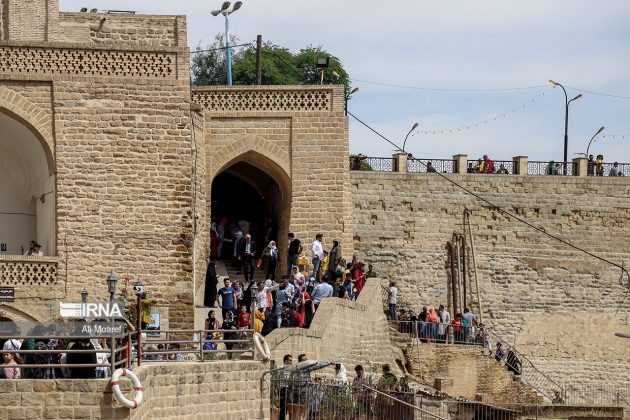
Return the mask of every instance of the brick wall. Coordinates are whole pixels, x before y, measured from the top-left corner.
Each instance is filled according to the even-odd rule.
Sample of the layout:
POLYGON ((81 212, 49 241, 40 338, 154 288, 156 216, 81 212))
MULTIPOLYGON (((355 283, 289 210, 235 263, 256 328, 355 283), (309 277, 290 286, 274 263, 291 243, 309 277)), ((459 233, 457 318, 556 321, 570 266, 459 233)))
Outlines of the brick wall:
MULTIPOLYGON (((462 232, 462 213, 466 207, 472 211, 471 222, 476 248, 484 320, 509 341, 515 340, 522 353, 547 358, 559 380, 589 380, 606 381, 605 371, 618 371, 617 366, 630 361, 626 343, 612 334, 616 331, 628 329, 630 303, 627 299, 616 313, 626 291, 619 283, 620 270, 567 247, 493 210, 434 174, 404 174, 353 172, 351 176, 355 229, 355 247, 366 260, 375 264, 377 273, 398 281, 402 297, 417 310, 423 305, 449 304, 450 297, 446 245, 454 232, 462 232), (583 360, 579 365, 568 361, 583 360), (584 364, 591 366, 585 373, 584 364)), ((464 186, 560 237, 618 263, 629 260, 630 232, 627 221, 630 214, 629 182, 626 178, 528 177, 493 175, 447 175, 464 186)), ((630 381, 630 373, 624 371, 615 376, 616 380, 630 381)))

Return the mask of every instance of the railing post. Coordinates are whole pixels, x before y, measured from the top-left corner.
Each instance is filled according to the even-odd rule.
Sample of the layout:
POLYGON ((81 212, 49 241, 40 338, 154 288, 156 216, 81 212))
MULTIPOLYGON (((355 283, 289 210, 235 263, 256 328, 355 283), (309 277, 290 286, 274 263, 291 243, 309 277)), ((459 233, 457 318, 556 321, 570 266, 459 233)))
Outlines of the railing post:
POLYGON ((407 153, 399 152, 393 154, 394 164, 395 165, 394 172, 403 173, 407 173, 407 163, 408 157, 407 153))
POLYGON ((581 177, 585 177, 587 176, 588 166, 588 161, 586 157, 579 157, 577 158, 573 158, 573 160, 572 161, 575 169, 573 175, 576 176, 581 177))
POLYGON ((468 158, 467 154, 458 154, 453 156, 454 164, 453 173, 459 174, 463 174, 467 173, 467 170, 468 158))
POLYGON ((513 174, 518 175, 527 176, 528 174, 528 156, 516 156, 514 157, 513 158, 513 174))

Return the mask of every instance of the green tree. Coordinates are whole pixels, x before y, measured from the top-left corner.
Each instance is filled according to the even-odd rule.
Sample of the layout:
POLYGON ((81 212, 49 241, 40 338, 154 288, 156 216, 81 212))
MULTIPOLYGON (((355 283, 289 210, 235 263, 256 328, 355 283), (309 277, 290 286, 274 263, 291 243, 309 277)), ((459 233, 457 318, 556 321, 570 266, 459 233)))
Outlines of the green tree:
MULTIPOLYGON (((330 54, 321 47, 309 47, 302 49, 296 54, 285 48, 268 41, 262 47, 262 84, 270 85, 320 84, 320 72, 316 69, 317 58, 324 56, 330 56, 329 66, 324 72, 324 83, 343 83, 349 88, 349 77, 340 60, 330 54)), ((215 41, 204 50, 199 45, 191 60, 191 75, 194 85, 210 85, 225 84, 227 71, 223 35, 220 33, 215 36, 215 41)), ((240 47, 232 48, 232 65, 233 85, 248 85, 256 83, 256 52, 253 44, 252 47, 240 47)), ((231 37, 231 45, 238 45, 239 41, 236 37, 231 37)))

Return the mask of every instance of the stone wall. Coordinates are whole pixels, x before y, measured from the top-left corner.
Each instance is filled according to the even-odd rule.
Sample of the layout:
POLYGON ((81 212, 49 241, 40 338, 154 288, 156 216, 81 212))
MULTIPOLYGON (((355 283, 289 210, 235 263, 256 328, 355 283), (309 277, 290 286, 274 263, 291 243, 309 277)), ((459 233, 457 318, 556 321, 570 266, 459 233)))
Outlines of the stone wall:
POLYGON ((532 404, 541 404, 544 398, 528 385, 523 383, 518 376, 514 376, 492 358, 482 354, 481 348, 476 347, 428 344, 422 344, 413 346, 407 353, 414 375, 422 378, 430 385, 454 397, 463 397, 474 401, 478 393, 482 394, 485 402, 532 404))
POLYGON ((283 224, 278 235, 280 249, 286 249, 286 234, 291 231, 308 246, 319 231, 324 234, 325 247, 329 249, 333 239, 339 239, 345 256, 353 253, 350 187, 347 168, 348 148, 347 120, 343 113, 343 86, 282 86, 264 87, 234 86, 229 88, 223 87, 198 87, 193 90, 191 99, 203 109, 205 119, 206 179, 208 192, 214 177, 232 165, 241 161, 249 163, 266 172, 274 179, 280 188, 283 204, 282 214, 283 224), (320 197, 332 197, 325 204, 320 197))
POLYGON ((187 25, 185 16, 147 15, 103 13, 75 13, 63 12, 59 14, 60 31, 57 40, 65 42, 104 44, 120 43, 131 44, 141 47, 173 47, 186 46, 187 25))
MULTIPOLYGON (((272 352, 272 358, 281 363, 283 356, 288 353, 296 359, 299 354, 305 353, 309 359, 328 361, 339 361, 345 364, 351 377, 355 365, 362 364, 368 372, 380 372, 380 365, 389 364, 398 376, 401 372, 395 360, 405 361, 401 350, 390 342, 387 322, 383 310, 380 280, 370 277, 356 302, 335 298, 329 298, 322 300, 309 329, 293 328, 283 328, 274 330, 266 337, 272 352)), ((332 374, 330 368, 327 373, 332 374)))
MULTIPOLYGON (((124 407, 113 398, 109 380, 0 380, 0 419, 147 419, 186 418, 264 419, 269 418, 269 396, 260 392, 260 379, 265 370, 260 362, 229 362, 203 363, 148 364, 134 370, 141 382, 144 389, 143 403, 138 410, 130 410, 124 407)), ((121 387, 128 398, 132 396, 130 380, 122 379, 121 387)))
MULTIPOLYGON (((454 232, 462 233, 462 217, 464 209, 469 209, 476 250, 483 320, 509 342, 515 341, 522 353, 547 359, 545 367, 563 381, 606 381, 613 370, 617 381, 630 381, 630 371, 622 367, 630 360, 626 342, 614 336, 614 332, 628 329, 630 299, 623 302, 626 289, 619 284, 620 270, 560 243, 502 214, 435 174, 404 174, 365 172, 351 172, 352 198, 354 203, 355 247, 361 256, 375 265, 377 273, 398 281, 402 297, 418 310, 422 305, 451 304, 446 245, 454 232), (577 359, 583 362, 578 365, 570 362, 577 359)), ((617 263, 628 262, 630 255, 630 202, 628 179, 497 175, 444 175, 552 234, 617 263)), ((472 307, 478 313, 478 304, 472 307)))

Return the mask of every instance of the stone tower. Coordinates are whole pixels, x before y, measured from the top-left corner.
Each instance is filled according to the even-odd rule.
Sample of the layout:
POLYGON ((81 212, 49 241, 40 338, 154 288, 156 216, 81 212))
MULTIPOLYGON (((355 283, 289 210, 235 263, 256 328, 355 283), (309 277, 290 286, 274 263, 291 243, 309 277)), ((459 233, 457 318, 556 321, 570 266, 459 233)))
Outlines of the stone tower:
POLYGON ((50 41, 54 40, 59 18, 59 5, 58 0, 0 0, 0 40, 5 41, 50 41))

